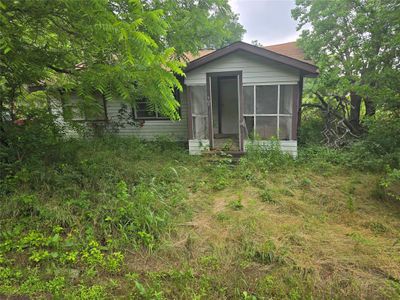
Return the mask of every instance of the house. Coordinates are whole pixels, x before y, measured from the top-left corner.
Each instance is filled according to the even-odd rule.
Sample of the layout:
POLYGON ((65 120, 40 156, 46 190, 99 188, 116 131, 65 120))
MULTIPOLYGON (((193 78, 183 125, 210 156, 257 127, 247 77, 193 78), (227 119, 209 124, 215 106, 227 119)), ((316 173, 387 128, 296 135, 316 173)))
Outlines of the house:
MULTIPOLYGON (((145 139, 153 139, 158 136, 167 135, 175 140, 188 141, 190 154, 199 154, 204 150, 228 147, 232 150, 245 151, 249 141, 253 139, 260 145, 266 145, 272 137, 278 137, 282 150, 297 155, 297 127, 299 107, 301 103, 303 76, 317 76, 318 72, 316 66, 304 59, 304 55, 294 42, 261 48, 242 42, 236 42, 221 49, 200 51, 199 56, 189 56, 183 84, 183 92, 179 94, 181 121, 171 121, 157 113, 146 110, 146 103, 137 103, 132 112, 136 121, 140 126, 127 125, 119 129, 118 134, 125 136, 132 135, 145 139)), ((104 111, 96 121, 116 121, 121 113, 122 102, 104 102, 104 111)))

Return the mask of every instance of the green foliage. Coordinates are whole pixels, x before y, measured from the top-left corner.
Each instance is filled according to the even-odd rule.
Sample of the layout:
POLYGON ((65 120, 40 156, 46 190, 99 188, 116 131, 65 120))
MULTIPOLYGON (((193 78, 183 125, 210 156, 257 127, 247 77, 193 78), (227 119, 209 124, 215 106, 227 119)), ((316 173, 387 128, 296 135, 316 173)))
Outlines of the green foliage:
MULTIPOLYGON (((324 137, 322 133, 324 129, 324 119, 319 110, 317 109, 303 109, 301 117, 301 125, 299 129, 298 138, 298 144, 301 146, 320 145, 324 141, 324 137)), ((304 102, 308 101, 307 99, 303 99, 304 102)))
POLYGON ((67 291, 66 296, 92 299, 106 297, 109 289, 102 285, 94 286, 89 283, 102 274, 118 275, 122 273, 125 259, 125 249, 132 251, 146 250, 153 251, 157 249, 161 237, 169 231, 175 212, 184 209, 182 202, 185 196, 183 175, 187 174, 187 169, 176 163, 175 159, 182 162, 193 158, 187 156, 182 148, 176 145, 169 147, 167 142, 147 143, 132 139, 104 138, 87 141, 69 140, 67 144, 60 141, 52 143, 47 156, 41 154, 41 149, 32 149, 25 159, 20 161, 20 170, 6 177, 2 182, 5 189, 0 196, 0 200, 4 208, 0 213, 0 276, 5 279, 0 281, 0 294, 37 296, 48 293, 56 297, 62 291, 67 291), (160 162, 157 170, 150 168, 149 164, 153 165, 156 159, 160 162), (71 289, 78 277, 81 284, 80 288, 71 289), (16 256, 23 258, 14 265, 16 256), (171 158, 166 163, 165 155, 171 158), (133 167, 126 168, 127 163, 133 167))
POLYGON ((188 1, 160 1, 120 0, 110 1, 94 0, 82 2, 78 1, 57 0, 46 3, 36 0, 22 2, 16 1, 2 2, 0 8, 0 53, 0 112, 1 120, 24 118, 24 111, 19 109, 28 105, 27 99, 32 91, 31 87, 43 89, 40 101, 46 107, 50 100, 56 98, 68 101, 68 96, 73 90, 80 100, 77 106, 85 111, 96 106, 94 95, 102 95, 106 100, 121 99, 133 105, 138 98, 146 97, 149 101, 149 108, 173 119, 179 118, 177 111, 179 105, 174 96, 174 88, 182 89, 177 76, 183 76, 181 57, 185 52, 197 52, 200 48, 213 46, 219 47, 235 40, 240 40, 244 30, 226 0, 188 1))
POLYGON ((281 151, 279 141, 275 140, 269 140, 270 143, 265 145, 261 145, 254 141, 247 145, 247 150, 246 157, 240 162, 247 168, 257 169, 266 172, 281 169, 293 163, 293 157, 289 154, 281 151))
POLYGON ((183 75, 181 69, 183 65, 174 56, 173 45, 166 45, 161 38, 167 31, 168 25, 164 19, 162 11, 145 9, 140 0, 130 1, 121 0, 109 2, 94 0, 87 2, 57 0, 50 3, 39 1, 20 2, 16 1, 4 3, 0 10, 1 33, 0 48, 4 53, 1 57, 1 96, 6 100, 1 103, 1 114, 3 119, 5 110, 9 111, 12 119, 17 118, 16 105, 24 105, 23 93, 28 93, 27 85, 36 85, 40 81, 46 83, 46 94, 59 98, 69 91, 74 90, 83 102, 94 102, 93 94, 102 93, 108 101, 117 97, 131 103, 139 95, 147 97, 155 109, 172 118, 177 118, 176 109, 178 105, 173 94, 173 87, 181 87, 175 75, 183 75))
POLYGON ((200 1, 190 0, 169 0, 163 1, 151 0, 146 2, 145 7, 152 9, 162 9, 165 15, 166 21, 168 25, 166 36, 167 44, 173 46, 179 57, 187 52, 196 53, 199 49, 208 48, 218 49, 233 42, 241 40, 242 36, 245 32, 244 28, 238 22, 238 16, 232 10, 227 0, 204 0, 200 1))
POLYGON ((314 90, 318 90, 323 94, 330 94, 344 96, 350 92, 356 93, 364 98, 372 99, 379 107, 390 110, 397 109, 400 100, 398 86, 399 76, 395 49, 399 46, 399 36, 400 32, 397 25, 399 17, 398 3, 394 3, 386 1, 348 1, 342 0, 332 1, 316 0, 318 1, 296 0, 296 7, 292 12, 293 17, 298 21, 300 29, 307 23, 312 25, 313 30, 306 29, 302 31, 300 42, 305 51, 318 65, 320 72, 319 78, 315 83, 314 90))
POLYGON ((260 193, 260 197, 263 202, 270 203, 274 203, 278 202, 274 199, 273 193, 269 189, 265 189, 260 193))
POLYGON ((292 12, 293 17, 299 22, 299 29, 303 28, 299 43, 308 57, 314 61, 319 69, 320 75, 315 79, 306 81, 303 105, 305 120, 300 131, 300 140, 304 143, 309 142, 313 143, 323 140, 329 145, 336 147, 349 146, 356 135, 362 141, 354 146, 359 156, 355 156, 356 164, 378 165, 377 159, 388 160, 391 165, 398 164, 399 151, 398 141, 400 98, 400 71, 397 52, 400 44, 400 31, 398 25, 400 15, 399 2, 374 0, 368 1, 352 1, 340 0, 332 1, 318 0, 314 1, 304 0, 296 0, 296 7, 292 12), (312 30, 308 29, 306 24, 312 25, 312 30), (317 131, 325 131, 321 137, 317 131))
POLYGON ((235 210, 239 210, 243 208, 245 206, 242 203, 242 197, 239 195, 238 199, 234 200, 233 200, 229 203, 229 207, 230 207, 235 210))
POLYGON ((381 179, 380 183, 379 184, 380 186, 383 190, 386 196, 398 200, 400 200, 400 169, 392 169, 394 170, 389 169, 385 177, 381 179))

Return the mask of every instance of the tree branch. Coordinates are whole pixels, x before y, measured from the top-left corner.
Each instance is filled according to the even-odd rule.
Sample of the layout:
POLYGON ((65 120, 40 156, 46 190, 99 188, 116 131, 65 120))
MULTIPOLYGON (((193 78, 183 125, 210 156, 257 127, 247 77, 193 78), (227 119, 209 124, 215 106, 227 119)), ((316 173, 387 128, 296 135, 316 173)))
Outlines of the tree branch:
POLYGON ((47 67, 57 72, 57 73, 72 74, 73 72, 71 70, 59 68, 51 65, 47 65, 47 67))

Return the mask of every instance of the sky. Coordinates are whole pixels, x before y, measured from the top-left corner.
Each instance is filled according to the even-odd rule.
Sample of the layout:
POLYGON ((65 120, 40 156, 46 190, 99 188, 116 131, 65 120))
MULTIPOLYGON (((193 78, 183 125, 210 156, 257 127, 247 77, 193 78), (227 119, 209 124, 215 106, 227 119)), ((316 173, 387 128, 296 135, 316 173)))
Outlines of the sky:
POLYGON ((253 40, 257 40, 264 45, 270 45, 288 42, 296 40, 299 34, 296 30, 296 21, 291 18, 291 9, 295 7, 294 0, 229 0, 231 6, 234 11, 239 14, 239 21, 247 31, 243 39, 244 41, 249 43, 253 40))

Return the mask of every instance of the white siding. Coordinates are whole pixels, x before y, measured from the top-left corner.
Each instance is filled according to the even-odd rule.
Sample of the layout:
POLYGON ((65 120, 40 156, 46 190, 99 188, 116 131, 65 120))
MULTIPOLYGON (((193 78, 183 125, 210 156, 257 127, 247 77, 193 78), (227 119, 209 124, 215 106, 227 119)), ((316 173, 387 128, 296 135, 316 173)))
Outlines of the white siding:
POLYGON ((210 149, 210 144, 208 139, 203 139, 201 140, 197 139, 195 140, 189 140, 189 154, 192 155, 199 155, 203 153, 205 151, 209 151, 210 149))
MULTIPOLYGON (((151 140, 161 136, 166 136, 176 141, 187 141, 188 130, 187 119, 187 102, 182 93, 181 98, 181 120, 177 121, 165 120, 146 120, 142 127, 138 127, 123 123, 124 127, 115 127, 114 123, 121 122, 118 117, 121 106, 125 102, 116 100, 116 101, 107 102, 107 114, 109 121, 108 126, 113 133, 115 128, 116 130, 115 134, 121 136, 135 136, 142 139, 151 140)), ((52 100, 52 113, 57 117, 56 122, 61 126, 63 126, 67 136, 79 137, 79 133, 64 120, 62 112, 62 103, 58 100, 52 100)), ((127 105, 127 112, 131 114, 131 109, 129 105, 127 105)), ((85 126, 85 122, 80 122, 79 125, 85 126)), ((89 120, 87 123, 91 123, 89 120)), ((96 123, 102 123, 100 121, 96 123)))
POLYGON ((299 80, 299 71, 290 67, 250 54, 243 52, 235 52, 211 62, 191 71, 186 74, 185 83, 187 85, 191 85, 206 84, 206 73, 214 72, 243 71, 243 84, 258 83, 297 83, 299 80))
MULTIPOLYGON (((187 103, 185 97, 181 97, 181 120, 177 121, 165 120, 145 120, 143 127, 138 127, 127 124, 122 128, 119 128, 117 135, 124 136, 135 136, 142 139, 151 140, 157 137, 162 136, 169 136, 172 140, 181 141, 186 141, 188 128, 187 121, 187 103)), ((110 121, 118 122, 118 117, 119 111, 123 103, 124 102, 120 101, 107 102, 107 114, 110 121)), ((130 107, 128 104, 128 112, 130 112, 130 107)))

